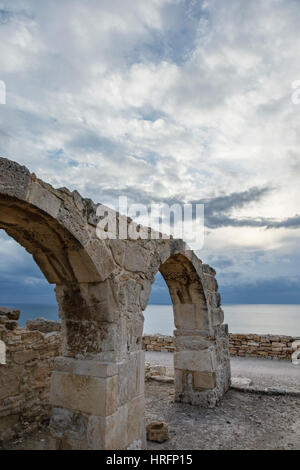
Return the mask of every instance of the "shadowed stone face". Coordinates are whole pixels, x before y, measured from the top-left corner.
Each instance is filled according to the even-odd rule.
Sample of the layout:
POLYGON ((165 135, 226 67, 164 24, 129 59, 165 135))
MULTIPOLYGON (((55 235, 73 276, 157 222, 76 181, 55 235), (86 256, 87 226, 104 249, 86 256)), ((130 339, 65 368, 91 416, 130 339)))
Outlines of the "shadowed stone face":
MULTIPOLYGON (((173 302, 176 331, 175 380, 176 400, 203 406, 214 406, 229 387, 230 373, 227 333, 214 270, 201 262, 182 240, 165 239, 149 240, 104 240, 98 238, 96 228, 99 220, 96 204, 65 188, 55 189, 15 162, 0 158, 0 228, 4 230, 31 254, 48 281, 56 285, 56 295, 62 322, 63 360, 57 362, 52 378, 51 401, 53 408, 51 427, 54 448, 119 449, 145 447, 144 406, 144 359, 141 349, 144 318, 142 312, 146 308, 154 279, 159 270, 165 279, 173 302), (98 365, 101 369, 102 377, 97 376, 98 365)), ((116 214, 117 222, 125 219, 116 214)))

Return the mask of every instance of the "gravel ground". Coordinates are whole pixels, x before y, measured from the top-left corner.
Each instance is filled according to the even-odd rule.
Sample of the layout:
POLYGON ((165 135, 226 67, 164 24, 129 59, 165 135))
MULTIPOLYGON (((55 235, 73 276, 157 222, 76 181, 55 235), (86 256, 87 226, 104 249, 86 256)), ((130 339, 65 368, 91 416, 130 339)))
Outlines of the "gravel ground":
MULTIPOLYGON (((148 442, 148 448, 153 450, 232 449, 295 449, 300 450, 300 397, 284 396, 273 396, 243 392, 231 389, 225 396, 218 407, 214 409, 206 409, 178 403, 174 403, 174 385, 150 381, 146 385, 146 423, 153 421, 165 421, 169 426, 169 440, 162 444, 148 442)), ((266 387, 279 387, 300 391, 300 368, 286 361, 270 360, 255 358, 238 358, 231 358, 232 375, 236 377, 249 377, 255 386, 266 387)), ((43 450, 47 449, 47 433, 43 431, 21 440, 11 442, 4 447, 8 450, 43 450)), ((154 364, 172 366, 174 354, 157 352, 146 352, 146 360, 154 364)))
POLYGON ((214 409, 206 409, 178 403, 174 403, 174 385, 151 381, 146 384, 146 423, 153 421, 165 421, 169 426, 169 440, 162 444, 148 442, 148 449, 159 450, 206 450, 221 449, 260 450, 283 449, 300 450, 300 399, 288 396, 274 396, 259 395, 231 390, 226 394, 219 406, 214 409))
MULTIPOLYGON (((268 396, 236 391, 231 389, 225 396, 219 406, 213 409, 207 409, 174 402, 174 385, 148 381, 146 385, 146 423, 153 421, 165 421, 169 427, 169 440, 161 444, 148 441, 148 450, 185 450, 244 449, 269 450, 275 449, 300 450, 300 398, 288 396, 268 396)), ((25 439, 12 442, 5 446, 5 450, 47 450, 47 432, 41 432, 25 439)))
POLYGON ((29 435, 24 438, 11 441, 7 443, 2 447, 0 445, 0 450, 47 450, 47 435, 48 435, 46 430, 42 430, 32 435, 29 435))

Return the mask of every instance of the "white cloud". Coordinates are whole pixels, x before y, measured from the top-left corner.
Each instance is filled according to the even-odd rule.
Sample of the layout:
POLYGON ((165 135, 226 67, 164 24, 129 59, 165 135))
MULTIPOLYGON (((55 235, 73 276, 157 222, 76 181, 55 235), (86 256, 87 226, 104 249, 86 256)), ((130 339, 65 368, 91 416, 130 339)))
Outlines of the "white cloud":
MULTIPOLYGON (((105 196, 105 190, 133 188, 162 198, 182 196, 187 200, 195 200, 243 191, 253 187, 269 187, 274 189, 259 200, 232 211, 234 217, 287 218, 298 213, 300 164, 299 145, 300 106, 291 104, 292 82, 300 77, 297 62, 299 42, 298 20, 300 5, 297 1, 272 0, 244 0, 197 2, 190 0, 152 0, 134 3, 130 0, 98 1, 65 0, 46 2, 38 0, 0 1, 1 79, 7 84, 7 105, 0 107, 0 153, 26 165, 41 177, 57 186, 77 187, 84 195, 98 199, 105 196)), ((248 253, 248 250, 292 250, 289 242, 290 232, 284 229, 263 231, 259 228, 227 228, 215 230, 206 248, 217 253, 227 249, 248 253)))

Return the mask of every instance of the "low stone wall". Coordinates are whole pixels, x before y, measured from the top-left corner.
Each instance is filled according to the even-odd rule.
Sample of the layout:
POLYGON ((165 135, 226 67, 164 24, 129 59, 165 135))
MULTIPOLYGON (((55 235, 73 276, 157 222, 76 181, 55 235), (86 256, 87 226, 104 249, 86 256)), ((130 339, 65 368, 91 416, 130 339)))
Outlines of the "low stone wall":
POLYGON ((5 345, 5 364, 0 364, 0 442, 21 436, 37 429, 48 421, 50 408, 49 401, 50 379, 53 368, 54 358, 61 353, 61 335, 58 331, 44 333, 26 328, 19 328, 17 320, 20 312, 6 309, 0 307, 0 339, 5 345))
POLYGON ((173 336, 157 335, 159 334, 155 335, 144 335, 142 339, 142 347, 144 350, 153 351, 158 351, 173 352, 175 351, 174 338, 173 336))
POLYGON ((280 359, 291 360, 292 352, 293 354, 292 343, 297 339, 296 337, 277 335, 267 335, 245 334, 230 334, 230 354, 234 356, 255 356, 269 358, 276 358, 280 359))
MULTIPOLYGON (((293 352, 292 343, 298 338, 289 336, 273 335, 240 334, 239 334, 229 334, 230 352, 231 356, 246 356, 272 358, 276 358, 290 360, 293 352)), ((143 338, 143 349, 150 351, 162 351, 173 352, 175 349, 173 336, 154 335, 145 335, 143 338)))

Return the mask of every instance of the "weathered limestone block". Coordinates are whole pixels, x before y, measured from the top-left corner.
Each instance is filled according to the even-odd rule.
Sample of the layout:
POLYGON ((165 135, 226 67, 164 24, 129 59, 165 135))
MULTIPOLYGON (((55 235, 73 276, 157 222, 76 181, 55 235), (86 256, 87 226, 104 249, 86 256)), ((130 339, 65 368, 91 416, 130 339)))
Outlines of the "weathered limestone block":
POLYGON ((203 273, 206 274, 207 274, 214 277, 216 275, 216 271, 210 266, 207 264, 203 264, 203 273))
POLYGON ((211 316, 212 320, 212 324, 213 326, 217 326, 223 324, 224 320, 224 313, 222 309, 220 308, 216 308, 218 309, 212 309, 211 316))
POLYGON ((60 439, 74 439, 80 441, 85 437, 88 419, 82 415, 82 414, 72 410, 68 410, 60 408, 53 408, 53 416, 50 425, 50 431, 54 434, 60 439))
POLYGON ((152 282, 148 280, 145 280, 142 285, 140 296, 140 305, 143 311, 144 310, 145 310, 147 306, 149 297, 151 292, 152 284, 152 282))
POLYGON ((47 320, 43 318, 39 318, 32 320, 28 320, 26 323, 26 328, 31 331, 39 331, 43 333, 46 333, 57 332, 61 331, 61 323, 54 321, 47 320))
POLYGON ((103 363, 93 360, 77 360, 73 358, 69 358, 62 356, 56 358, 54 362, 54 370, 61 372, 65 372, 76 375, 90 376, 95 377, 103 378, 112 377, 118 374, 118 365, 115 363, 103 363))
POLYGON ((147 440, 156 442, 160 443, 164 442, 169 439, 168 434, 168 426, 166 423, 162 422, 152 422, 148 424, 146 429, 147 433, 147 440))
POLYGON ((137 397, 144 393, 145 359, 144 351, 140 351, 135 353, 131 353, 128 360, 126 360, 118 364, 118 372, 119 382, 118 386, 119 392, 119 400, 118 402, 120 406, 137 397))
POLYGON ((9 160, 4 158, 0 158, 0 194, 2 191, 10 196, 15 197, 19 199, 24 200, 26 196, 30 180, 30 173, 27 168, 9 160))
POLYGON ((124 266, 126 270, 134 272, 145 272, 150 261, 150 255, 148 251, 144 248, 136 244, 132 243, 127 243, 126 247, 125 256, 124 266))
MULTIPOLYGON (((113 415, 106 417, 90 416, 88 421, 87 438, 87 442, 85 448, 89 449, 110 450, 119 450, 126 449, 128 442, 127 426, 128 420, 128 410, 127 405, 122 406, 113 415)), ((76 445, 71 447, 76 449, 76 445)))
POLYGON ((217 281, 214 276, 208 275, 209 274, 204 274, 204 287, 209 291, 213 292, 217 292, 218 290, 218 285, 217 281))
POLYGON ((252 380, 250 378, 244 377, 232 377, 231 380, 231 385, 236 388, 238 388, 245 389, 243 388, 248 387, 252 384, 252 380))
POLYGON ((144 391, 141 395, 135 398, 128 403, 128 409, 127 432, 127 444, 126 448, 128 448, 134 444, 135 449, 145 449, 146 445, 145 429, 144 416, 145 404, 144 391))
MULTIPOLYGON (((105 281, 114 271, 117 267, 110 250, 108 248, 104 242, 98 239, 94 239, 87 242, 84 246, 90 255, 93 263, 96 269, 101 281, 105 281)), ((84 282, 83 280, 80 282, 84 282)))
POLYGON ((64 408, 81 411, 81 412, 105 417, 114 413, 117 409, 118 396, 117 377, 102 378, 85 375, 78 375, 62 372, 54 371, 52 375, 51 384, 51 403, 56 407, 64 408))
POLYGON ((214 350, 210 349, 205 349, 200 351, 185 351, 175 352, 174 357, 174 365, 176 369, 192 371, 204 371, 211 372, 215 370, 216 366, 216 361, 215 354, 214 350))
POLYGON ((124 266, 124 262, 125 254, 127 247, 126 241, 121 240, 117 239, 113 239, 108 242, 115 262, 118 266, 122 267, 124 266))
POLYGON ((216 372, 194 372, 193 375, 193 381, 194 379, 193 385, 195 390, 213 390, 216 386, 216 372))
POLYGON ((192 304, 189 303, 185 304, 174 304, 174 321, 176 329, 182 329, 180 328, 195 330, 208 330, 210 326, 208 312, 204 310, 202 304, 192 304))
POLYGON ((59 211, 62 204, 62 200, 54 194, 55 193, 50 192, 48 188, 43 186, 40 181, 36 179, 37 180, 32 180, 30 184, 28 197, 28 201, 50 215, 55 218, 58 216, 59 211))

